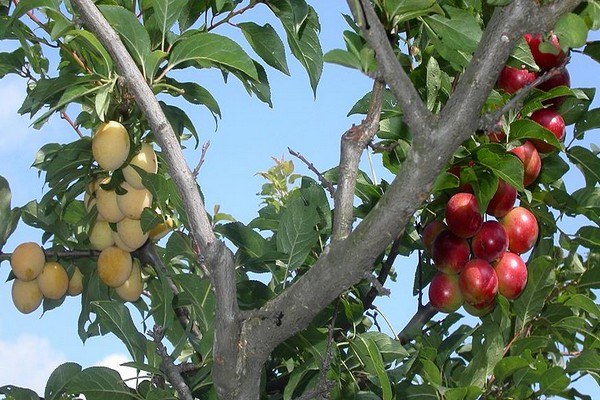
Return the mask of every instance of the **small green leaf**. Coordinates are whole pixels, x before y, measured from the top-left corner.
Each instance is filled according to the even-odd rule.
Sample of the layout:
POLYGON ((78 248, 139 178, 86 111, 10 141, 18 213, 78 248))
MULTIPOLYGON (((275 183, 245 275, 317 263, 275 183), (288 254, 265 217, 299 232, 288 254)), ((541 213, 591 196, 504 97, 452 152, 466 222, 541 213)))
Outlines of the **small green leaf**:
POLYGON ((327 52, 324 56, 324 61, 330 63, 339 65, 350 68, 356 69, 362 71, 362 67, 361 60, 357 56, 350 52, 345 50, 339 49, 334 49, 327 52))
POLYGON ((600 228, 593 226, 582 226, 577 232, 575 236, 575 240, 580 244, 585 247, 596 251, 600 249, 600 228))
POLYGON ((9 53, 4 52, 0 53, 0 79, 10 73, 18 73, 25 64, 26 63, 25 56, 25 52, 21 47, 13 52, 9 53))
POLYGON ((500 382, 509 377, 517 371, 521 369, 529 367, 529 361, 519 356, 508 356, 499 361, 494 368, 494 374, 497 381, 500 382))
POLYGON ((576 122, 575 127, 574 134, 575 138, 582 139, 585 132, 591 130, 600 128, 600 108, 596 108, 590 110, 585 113, 585 115, 576 122))
POLYGON ((38 395, 35 391, 28 389, 11 385, 7 385, 0 387, 0 394, 5 395, 5 399, 16 400, 38 400, 40 399, 38 395))
POLYGON ((548 395, 556 395, 560 394, 563 390, 567 388, 571 381, 563 368, 556 366, 545 371, 542 375, 540 379, 540 387, 541 393, 548 395))
POLYGON ((285 54, 285 49, 283 43, 274 29, 269 23, 262 26, 252 22, 245 22, 237 25, 242 31, 254 51, 269 65, 289 76, 289 71, 285 54))
POLYGON ((528 263, 528 281, 523 293, 513 303, 514 308, 519 320, 518 330, 522 330, 530 320, 542 310, 546 297, 554 287, 555 283, 555 279, 554 264, 550 258, 544 257, 539 257, 528 263))
POLYGON ((158 27, 163 35, 163 41, 167 33, 180 16, 187 2, 186 0, 152 0, 152 6, 154 11, 154 15, 158 23, 158 27))
POLYGON ((491 169, 494 174, 520 191, 524 190, 522 181, 523 173, 523 164, 517 157, 507 152, 503 146, 495 144, 490 144, 481 146, 475 151, 475 155, 479 163, 491 169))
POLYGON ((435 0, 384 0, 384 7, 392 25, 396 25, 415 18, 433 13, 443 14, 443 11, 435 0))
POLYGON ((427 108, 432 112, 438 100, 438 94, 442 84, 441 75, 442 73, 439 65, 437 61, 434 57, 431 57, 427 64, 426 84, 427 90, 427 108))
POLYGON ((556 23, 553 30, 559 40, 561 47, 566 48, 578 48, 584 46, 586 43, 588 32, 588 28, 584 20, 579 15, 572 13, 568 13, 562 15, 556 23))

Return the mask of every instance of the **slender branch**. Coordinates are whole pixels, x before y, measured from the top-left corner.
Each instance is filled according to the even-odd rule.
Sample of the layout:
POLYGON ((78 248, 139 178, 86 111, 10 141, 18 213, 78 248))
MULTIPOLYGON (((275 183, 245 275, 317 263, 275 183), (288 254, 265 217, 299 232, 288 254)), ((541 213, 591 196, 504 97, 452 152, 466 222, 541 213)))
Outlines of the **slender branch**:
MULTIPOLYGON (((47 258, 59 258, 70 259, 90 257, 96 257, 99 255, 99 251, 93 250, 60 250, 60 251, 49 249, 43 249, 44 253, 47 258)), ((0 261, 9 261, 13 253, 5 253, 0 250, 0 261)))
POLYGON ((419 307, 417 311, 406 325, 400 332, 396 338, 403 344, 405 344, 414 338, 418 334, 420 333, 424 325, 432 319, 438 312, 432 307, 430 303, 427 303, 425 306, 419 307))
POLYGON ((61 111, 60 113, 61 117, 62 118, 66 120, 69 125, 73 128, 80 138, 83 138, 84 136, 80 130, 78 124, 77 126, 65 111, 61 111))
POLYGON ((369 46, 375 51, 377 62, 385 80, 394 94, 404 115, 404 119, 414 134, 418 132, 426 133, 432 129, 433 115, 428 111, 419 94, 401 65, 389 41, 387 33, 379 20, 370 0, 347 0, 349 6, 355 19, 358 23, 369 46), (357 2, 360 7, 355 7, 357 2))
POLYGON ((207 151, 210 146, 210 141, 208 141, 202 146, 200 159, 197 165, 194 169, 192 173, 194 177, 197 177, 199 173, 200 169, 204 162, 207 151))
MULTIPOLYGON (((393 264, 396 259, 398 255, 398 250, 400 246, 401 239, 401 235, 393 242, 385 262, 383 264, 377 278, 379 285, 383 286, 386 281, 393 264)), ((381 292, 378 287, 374 285, 370 290, 362 301, 364 310, 367 310, 371 308, 375 299, 381 292)))
POLYGON ((381 80, 374 81, 369 108, 367 115, 360 125, 354 126, 342 135, 337 187, 334 199, 335 209, 332 237, 333 241, 345 239, 351 231, 354 220, 354 202, 356 182, 358 171, 358 167, 362 153, 379 129, 380 116, 385 85, 381 80))
POLYGON ((224 18, 216 22, 211 24, 207 29, 208 31, 212 31, 213 30, 217 27, 223 24, 228 23, 234 17, 242 14, 252 8, 257 4, 261 2, 261 0, 251 0, 249 4, 246 6, 237 10, 232 11, 224 18))
POLYGON ((173 360, 167 351, 166 347, 161 343, 164 336, 164 332, 162 327, 155 325, 152 331, 148 332, 148 334, 153 340, 156 346, 156 353, 161 357, 160 370, 167 375, 171 383, 175 388, 181 400, 193 400, 194 398, 189 387, 184 380, 178 367, 174 364, 173 360))
POLYGON ((316 175, 324 188, 327 189, 331 197, 335 197, 335 190, 331 182, 327 180, 321 172, 315 167, 313 163, 309 162, 303 155, 295 151, 288 147, 288 152, 293 156, 301 160, 309 169, 311 171, 316 175))

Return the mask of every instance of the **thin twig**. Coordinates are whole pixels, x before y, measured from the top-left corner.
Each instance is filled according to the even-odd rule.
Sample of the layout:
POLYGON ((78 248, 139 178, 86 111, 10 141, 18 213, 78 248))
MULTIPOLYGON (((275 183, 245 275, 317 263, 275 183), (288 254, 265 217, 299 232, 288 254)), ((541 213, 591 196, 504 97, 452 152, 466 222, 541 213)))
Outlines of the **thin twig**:
POLYGON ((334 197, 335 193, 335 189, 331 182, 329 182, 319 170, 301 154, 295 151, 288 147, 288 150, 291 155, 297 158, 303 162, 309 169, 311 171, 316 175, 324 188, 327 189, 331 197, 334 197))
POLYGON ((161 343, 164 336, 164 332, 162 327, 155 325, 152 331, 149 331, 148 334, 153 340, 156 346, 156 353, 161 357, 160 370, 168 377, 171 384, 175 387, 180 399, 187 400, 193 400, 193 396, 189 387, 184 380, 180 372, 180 370, 174 363, 171 357, 168 353, 166 347, 161 343))
POLYGON ((213 24, 211 20, 211 25, 206 30, 210 31, 221 25, 225 23, 229 23, 230 20, 234 17, 240 15, 245 12, 252 8, 261 1, 251 0, 249 4, 246 6, 236 11, 232 11, 224 18, 214 23, 213 24))
MULTIPOLYGON (((60 250, 60 251, 48 249, 49 250, 42 249, 44 253, 47 258, 54 258, 61 259, 59 258, 70 259, 90 257, 94 257, 98 256, 100 252, 95 250, 60 250)), ((0 251, 0 261, 6 261, 10 260, 12 253, 4 253, 0 251)))
POLYGON ((84 136, 80 130, 78 124, 77 126, 65 111, 61 111, 60 114, 62 119, 66 120, 72 128, 73 128, 80 138, 83 138, 84 136))
MULTIPOLYGON (((377 295, 382 293, 379 287, 383 288, 388 276, 392 266, 398 255, 398 250, 400 246, 400 236, 393 242, 386 260, 383 264, 376 280, 378 286, 373 285, 373 286, 367 294, 363 300, 363 307, 365 311, 371 308, 375 299, 377 295)), ((385 289, 388 293, 389 295, 389 290, 385 289)))
POLYGON ((405 344, 414 338, 421 330, 425 324, 433 318, 437 313, 437 312, 430 303, 429 303, 422 307, 419 307, 417 311, 406 325, 398 335, 397 338, 402 344, 405 344))
POLYGON ((202 146, 200 159, 197 165, 194 169, 192 173, 195 178, 199 173, 200 169, 204 162, 207 151, 210 146, 210 141, 208 141, 202 146))

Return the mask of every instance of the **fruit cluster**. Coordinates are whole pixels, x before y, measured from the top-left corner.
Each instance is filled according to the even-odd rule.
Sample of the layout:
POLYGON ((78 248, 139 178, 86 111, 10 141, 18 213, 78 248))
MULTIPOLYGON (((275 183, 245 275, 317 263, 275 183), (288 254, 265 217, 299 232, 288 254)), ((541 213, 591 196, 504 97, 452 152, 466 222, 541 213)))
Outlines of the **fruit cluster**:
MULTIPOLYGON (((497 83, 498 88, 507 93, 512 94, 528 85, 533 85, 542 74, 546 79, 534 87, 544 92, 548 92, 557 87, 570 87, 570 76, 566 66, 566 53, 561 49, 557 36, 552 33, 548 41, 543 41, 541 35, 526 34, 524 38, 528 44, 534 59, 540 70, 539 72, 531 71, 524 66, 517 68, 504 66, 497 83), (542 46, 550 47, 552 52, 542 52, 542 46)), ((540 172, 542 161, 540 155, 557 151, 554 146, 540 139, 531 139, 526 141, 521 145, 510 150, 524 163, 524 186, 528 186, 535 181, 540 172)), ((533 112, 528 118, 552 133, 559 142, 563 142, 566 132, 564 119, 556 109, 565 99, 564 95, 543 101, 544 107, 533 112)), ((505 136, 503 132, 494 132, 489 135, 491 141, 499 142, 504 140, 505 136)))
MULTIPOLYGON (((484 219, 470 184, 461 182, 457 193, 450 198, 445 209, 445 222, 440 219, 429 222, 422 233, 423 245, 430 255, 437 270, 429 287, 429 299, 434 308, 442 312, 452 312, 463 306, 470 314, 482 316, 494 309, 498 293, 510 300, 516 299, 522 292, 527 282, 527 267, 520 255, 529 251, 536 242, 539 230, 536 218, 527 208, 515 205, 518 194, 516 188, 501 179, 495 192, 484 213, 497 219, 484 219)), ((531 71, 525 68, 504 67, 497 83, 499 90, 512 94, 528 85, 536 84, 535 88, 547 92, 559 86, 570 87, 570 77, 565 67, 566 55, 559 45, 557 37, 552 34, 546 43, 540 35, 526 34, 524 38, 540 71, 531 71), (547 78, 540 83, 538 78, 542 73, 547 78), (551 52, 542 51, 544 46, 553 48, 551 52)), ((540 139, 531 138, 508 150, 523 162, 523 188, 532 185, 539 176, 545 154, 557 151, 556 147, 540 139)), ((556 107, 564 101, 564 97, 553 97, 543 102, 544 106, 527 116, 518 115, 517 118, 528 118, 553 134, 559 143, 565 140, 565 122, 556 107)), ((507 134, 502 131, 487 133, 491 142, 508 143, 507 134)), ((448 170, 460 179, 462 166, 453 166, 448 170)))
POLYGON ((108 175, 91 183, 85 194, 84 203, 89 213, 95 207, 98 212, 89 232, 89 238, 92 248, 99 251, 97 266, 99 278, 108 286, 114 288, 119 296, 126 301, 136 301, 142 293, 142 280, 140 263, 130 255, 145 243, 149 237, 156 240, 166 234, 170 228, 168 220, 147 232, 143 231, 140 220, 143 210, 152 205, 153 195, 144 185, 137 168, 152 174, 156 174, 158 169, 157 156, 151 144, 142 143, 139 150, 133 156, 127 165, 124 165, 129 156, 131 146, 128 132, 123 125, 115 121, 110 121, 99 126, 92 139, 92 154, 99 166, 108 175), (123 181, 113 185, 114 170, 122 170, 123 181))
POLYGON ((15 277, 12 287, 12 297, 15 307, 21 312, 27 314, 32 312, 38 308, 44 298, 58 300, 67 294, 73 296, 79 295, 83 289, 82 279, 83 275, 76 266, 70 279, 66 270, 58 261, 47 261, 43 250, 36 242, 26 242, 18 245, 11 256, 10 263, 12 272, 15 277))
POLYGON ((484 315, 495 307, 497 293, 501 294, 510 300, 517 298, 525 287, 527 280, 527 266, 519 255, 530 250, 536 242, 538 234, 538 225, 534 215, 524 207, 514 206, 516 199, 516 191, 511 185, 501 184, 485 212, 489 215, 498 217, 500 220, 484 220, 475 196, 468 192, 460 192, 453 195, 448 201, 445 211, 445 223, 441 220, 433 220, 423 229, 422 240, 425 248, 429 253, 437 270, 429 287, 429 298, 433 307, 442 312, 453 312, 463 305, 468 312, 475 315, 484 315))

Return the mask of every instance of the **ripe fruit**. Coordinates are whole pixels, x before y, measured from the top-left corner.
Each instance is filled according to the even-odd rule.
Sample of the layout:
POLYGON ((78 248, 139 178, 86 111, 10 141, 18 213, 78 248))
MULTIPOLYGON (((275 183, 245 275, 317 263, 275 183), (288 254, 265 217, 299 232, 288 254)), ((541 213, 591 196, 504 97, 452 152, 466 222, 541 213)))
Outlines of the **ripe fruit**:
POLYGON ((28 314, 32 312, 38 308, 42 302, 43 296, 36 280, 26 281, 15 279, 12 286, 12 299, 15 306, 21 313, 28 314))
POLYGON ((450 313, 456 311, 463 304, 463 298, 458 285, 458 275, 452 274, 448 274, 441 272, 437 272, 432 279, 429 288, 429 300, 432 306, 438 311, 446 313, 450 313))
POLYGON ((522 292, 526 286, 528 273, 526 264, 519 255, 507 251, 494 267, 498 280, 498 292, 510 300, 516 299, 522 292))
POLYGON ((147 143, 142 143, 140 151, 133 157, 129 163, 123 170, 123 174, 126 181, 132 186, 137 189, 144 189, 141 176, 139 174, 132 165, 139 167, 143 170, 150 173, 157 173, 158 167, 157 156, 151 144, 147 143))
POLYGON ((129 154, 130 148, 130 141, 127 131, 123 125, 115 121, 109 121, 108 123, 104 123, 99 126, 94 135, 92 141, 92 152, 94 159, 98 162, 99 166, 105 170, 110 171, 120 168, 126 160, 129 154))
POLYGON ((141 247, 145 243, 149 236, 148 232, 143 233, 140 220, 136 220, 128 218, 125 218, 117 223, 117 231, 118 235, 122 241, 126 246, 135 250, 141 247))
POLYGON ((521 254, 530 250, 536 242, 539 228, 535 216, 527 209, 523 207, 514 207, 501 221, 501 223, 507 232, 509 240, 509 250, 514 253, 521 254))
MULTIPOLYGON (((564 68, 560 70, 560 72, 556 73, 548 79, 536 86, 537 88, 543 91, 547 92, 556 87, 563 86, 570 87, 570 75, 567 69, 564 68)), ((565 96, 560 96, 554 98, 543 101, 543 104, 555 107, 561 104, 565 100, 565 96)))
POLYGON ((141 295, 143 290, 143 285, 140 266, 139 262, 136 258, 133 262, 131 274, 124 283, 120 286, 115 288, 116 292, 123 300, 133 302, 137 301, 141 295))
POLYGON ((467 238, 471 237, 477 233, 483 223, 483 219, 478 206, 476 198, 473 194, 464 192, 453 195, 447 203, 445 214, 447 224, 449 229, 458 236, 463 238, 467 238))
POLYGON ((173 219, 168 215, 164 220, 164 222, 158 224, 154 227, 148 232, 149 238, 154 241, 158 241, 165 236, 173 229, 173 223, 174 225, 173 219))
POLYGON ((449 230, 446 230, 439 233, 433 243, 432 248, 432 257, 435 267, 440 271, 447 273, 459 273, 470 258, 470 250, 469 245, 466 239, 458 237, 449 230))
POLYGON ((82 293, 83 289, 83 275, 77 266, 75 268, 72 275, 69 281, 68 289, 67 290, 67 294, 71 296, 76 296, 82 293))
POLYGON ((473 259, 464 266, 463 270, 459 276, 459 286, 465 302, 470 304, 478 308, 487 305, 493 301, 498 291, 498 279, 494 269, 487 261, 480 259, 473 259))
POLYGON ((103 250, 102 250, 98 258, 97 268, 100 279, 108 286, 115 288, 122 285, 127 279, 130 276, 132 268, 132 259, 130 253, 114 246, 111 246, 103 250))
POLYGON ((529 46, 536 64, 543 70, 548 70, 560 66, 565 60, 566 56, 560 47, 557 36, 551 33, 549 41, 544 41, 546 43, 550 43, 554 48, 554 52, 545 52, 540 49, 540 44, 543 42, 541 34, 532 35, 530 34, 525 34, 524 37, 529 46))
MULTIPOLYGON (((565 135, 565 122, 561 115, 555 110, 551 108, 544 108, 536 111, 531 115, 530 119, 536 122, 543 127, 551 132, 557 138, 559 142, 563 142, 565 135)), ((531 141, 537 149, 539 153, 548 153, 554 151, 555 147, 541 140, 531 139, 531 141)))
POLYGON ((25 281, 30 281, 35 279, 41 272, 45 263, 45 254, 41 247, 36 242, 26 242, 18 245, 14 250, 11 256, 10 261, 11 268, 15 276, 19 279, 25 281))
MULTIPOLYGON (((109 222, 114 223, 118 222, 125 217, 119 208, 117 202, 117 193, 113 190, 106 190, 99 188, 96 193, 97 204, 97 209, 99 214, 105 221, 109 222)), ((110 178, 106 178, 102 183, 106 184, 109 182, 110 178)))
POLYGON ((100 251, 114 244, 114 241, 112 235, 112 230, 109 223, 105 221, 96 221, 89 234, 89 239, 93 249, 100 251))
POLYGON ((62 298, 67 292, 69 285, 69 280, 67 272, 61 264, 57 262, 46 262, 42 271, 37 278, 38 285, 44 297, 55 300, 62 298))
POLYGON ((522 161, 524 168, 523 186, 528 186, 536 180, 541 170, 541 160, 537 150, 531 141, 526 141, 523 145, 511 149, 510 152, 517 156, 522 161))
POLYGON ((446 225, 443 221, 439 220, 434 220, 427 224, 424 229, 422 233, 422 242, 425 249, 431 255, 433 243, 438 234, 443 231, 447 229, 446 225))
POLYGON ((499 88, 510 94, 514 93, 525 86, 534 82, 537 78, 537 73, 530 71, 526 69, 519 69, 508 66, 505 66, 502 70, 499 76, 497 84, 499 88))
POLYGON ((508 250, 508 236, 503 226, 497 221, 490 220, 483 223, 482 227, 472 240, 471 246, 474 256, 477 258, 483 259, 489 262, 493 261, 501 257, 508 250))
POLYGON ((463 306, 466 312, 473 316, 481 317, 490 313, 496 306, 497 302, 495 297, 489 304, 477 305, 472 305, 468 303, 464 303, 463 306))
POLYGON ((117 195, 116 199, 118 207, 121 212, 125 217, 133 219, 140 219, 144 208, 151 206, 153 196, 146 188, 138 189, 135 188, 126 182, 123 182, 121 187, 127 192, 121 195, 117 195))
POLYGON ((117 232, 113 231, 112 234, 113 239, 115 243, 115 246, 121 249, 130 253, 135 251, 136 249, 128 246, 124 243, 120 236, 117 232))
POLYGON ((501 218, 512 209, 517 197, 517 190, 513 186, 501 179, 498 181, 498 186, 494 195, 488 204, 486 211, 486 213, 497 218, 501 218))

